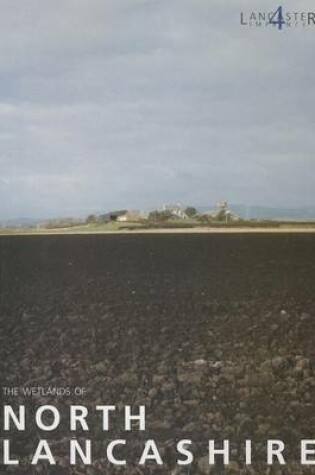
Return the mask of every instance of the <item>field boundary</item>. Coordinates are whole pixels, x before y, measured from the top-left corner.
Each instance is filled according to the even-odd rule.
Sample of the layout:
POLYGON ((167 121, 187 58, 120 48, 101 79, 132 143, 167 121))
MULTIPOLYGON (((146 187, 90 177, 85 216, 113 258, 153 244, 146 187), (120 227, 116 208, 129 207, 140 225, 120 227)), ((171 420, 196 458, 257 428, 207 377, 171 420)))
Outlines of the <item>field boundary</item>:
POLYGON ((0 230, 0 236, 20 236, 33 235, 31 236, 44 235, 50 236, 61 235, 96 235, 100 234, 109 235, 123 235, 146 234, 264 234, 299 233, 315 233, 315 227, 306 227, 284 226, 283 227, 273 228, 268 228, 264 227, 258 228, 252 228, 248 227, 240 228, 207 228, 203 227, 187 228, 136 229, 132 230, 85 230, 87 231, 73 229, 69 228, 63 229, 37 230, 30 229, 30 230, 7 229, 0 230))

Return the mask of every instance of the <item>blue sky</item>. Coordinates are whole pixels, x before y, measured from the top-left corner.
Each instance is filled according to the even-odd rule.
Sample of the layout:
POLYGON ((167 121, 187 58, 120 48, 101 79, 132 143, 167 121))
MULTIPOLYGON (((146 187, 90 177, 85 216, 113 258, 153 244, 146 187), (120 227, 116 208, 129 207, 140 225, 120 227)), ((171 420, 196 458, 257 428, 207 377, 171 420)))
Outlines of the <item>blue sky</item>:
MULTIPOLYGON (((240 11, 275 10, 278 4, 271 1, 209 0, 0 0, 0 219, 15 217, 38 217, 85 214, 119 208, 149 208, 168 202, 211 206, 222 198, 230 202, 278 207, 306 207, 315 205, 314 62, 315 28, 288 28, 281 32, 271 28, 246 28, 240 26, 240 11)), ((314 11, 314 1, 300 1, 282 4, 286 11, 314 11)))

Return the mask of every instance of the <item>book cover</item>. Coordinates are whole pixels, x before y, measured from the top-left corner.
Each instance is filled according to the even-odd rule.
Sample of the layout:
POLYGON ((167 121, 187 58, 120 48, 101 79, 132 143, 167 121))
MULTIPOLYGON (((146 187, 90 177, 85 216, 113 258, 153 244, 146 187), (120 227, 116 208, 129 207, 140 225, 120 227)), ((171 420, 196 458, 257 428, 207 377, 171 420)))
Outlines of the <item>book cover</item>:
POLYGON ((314 319, 315 265, 314 58, 315 10, 312 0, 278 4, 272 1, 160 0, 1 0, 0 9, 0 474, 21 475, 208 475, 310 475, 315 473, 315 378, 314 319))

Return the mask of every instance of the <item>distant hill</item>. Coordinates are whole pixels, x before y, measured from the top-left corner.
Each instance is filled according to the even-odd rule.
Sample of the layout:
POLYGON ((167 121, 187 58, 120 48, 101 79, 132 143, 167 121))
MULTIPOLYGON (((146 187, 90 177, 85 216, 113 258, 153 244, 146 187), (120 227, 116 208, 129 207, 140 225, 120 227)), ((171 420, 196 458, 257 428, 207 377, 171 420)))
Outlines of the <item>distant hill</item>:
POLYGON ((272 208, 256 206, 247 206, 245 217, 251 218, 262 219, 282 220, 311 221, 315 221, 315 208, 302 208, 296 209, 276 208, 272 208))
MULTIPOLYGON (((228 204, 228 209, 239 216, 244 219, 261 219, 299 221, 315 221, 315 207, 305 208, 278 208, 258 206, 252 205, 232 204, 228 204)), ((198 210, 205 212, 213 208, 210 206, 198 206, 198 210)))
POLYGON ((37 225, 39 221, 38 219, 30 218, 25 217, 27 218, 14 218, 10 219, 0 220, 0 227, 18 227, 33 227, 37 225))

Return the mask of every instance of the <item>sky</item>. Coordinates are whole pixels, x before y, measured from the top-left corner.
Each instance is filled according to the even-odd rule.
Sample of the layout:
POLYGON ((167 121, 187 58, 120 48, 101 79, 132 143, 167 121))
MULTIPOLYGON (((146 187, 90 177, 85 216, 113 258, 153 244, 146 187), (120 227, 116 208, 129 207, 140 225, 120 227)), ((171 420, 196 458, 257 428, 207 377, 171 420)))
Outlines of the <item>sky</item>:
MULTIPOLYGON (((172 203, 212 207, 219 200, 258 206, 294 208, 315 206, 315 112, 315 66, 314 61, 315 27, 292 27, 279 31, 276 27, 251 28, 240 25, 240 12, 275 11, 278 2, 262 0, 0 0, 0 218, 73 216, 124 208, 145 209, 172 203)), ((285 11, 315 11, 313 0, 282 2, 285 11)))

